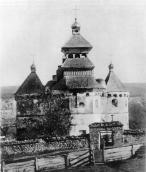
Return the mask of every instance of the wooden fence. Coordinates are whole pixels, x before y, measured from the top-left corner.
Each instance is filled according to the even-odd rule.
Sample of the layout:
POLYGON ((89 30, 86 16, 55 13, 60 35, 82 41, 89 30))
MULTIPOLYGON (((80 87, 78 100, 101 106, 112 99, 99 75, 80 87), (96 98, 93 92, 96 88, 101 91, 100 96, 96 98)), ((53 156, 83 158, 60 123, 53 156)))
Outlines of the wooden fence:
POLYGON ((28 160, 30 161, 24 160, 23 162, 19 161, 21 162, 6 163, 3 161, 1 165, 1 171, 4 172, 35 172, 35 160, 28 160))
POLYGON ((143 144, 138 144, 136 145, 123 146, 119 147, 110 149, 105 149, 104 152, 104 156, 103 154, 104 158, 104 162, 116 161, 121 160, 127 159, 131 157, 131 156, 135 154, 135 153, 142 145, 143 144))
POLYGON ((59 169, 71 168, 79 166, 85 166, 89 165, 93 162, 93 158, 92 153, 89 149, 86 149, 86 150, 70 152, 62 154, 50 155, 49 154, 32 157, 28 157, 25 159, 19 159, 8 162, 2 161, 1 167, 1 171, 4 172, 26 172, 47 171, 51 171, 59 169))

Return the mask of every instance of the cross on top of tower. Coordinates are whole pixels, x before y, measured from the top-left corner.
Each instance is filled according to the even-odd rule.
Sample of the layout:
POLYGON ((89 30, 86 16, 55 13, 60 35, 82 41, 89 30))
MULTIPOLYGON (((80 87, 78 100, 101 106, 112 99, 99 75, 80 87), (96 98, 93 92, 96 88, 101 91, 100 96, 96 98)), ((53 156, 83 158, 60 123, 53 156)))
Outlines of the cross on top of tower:
POLYGON ((74 15, 76 19, 78 14, 77 13, 79 10, 76 5, 75 8, 73 9, 74 11, 74 15))
POLYGON ((36 72, 36 68, 34 60, 34 55, 32 55, 33 57, 33 61, 31 67, 31 72, 36 72))

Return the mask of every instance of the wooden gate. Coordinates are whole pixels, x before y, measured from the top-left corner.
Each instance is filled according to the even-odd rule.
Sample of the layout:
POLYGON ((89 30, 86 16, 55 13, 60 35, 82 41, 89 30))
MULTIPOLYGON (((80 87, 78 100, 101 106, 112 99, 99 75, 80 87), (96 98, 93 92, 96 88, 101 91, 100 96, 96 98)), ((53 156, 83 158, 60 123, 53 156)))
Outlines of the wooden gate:
POLYGON ((92 155, 91 151, 87 150, 86 151, 78 152, 77 153, 79 154, 73 155, 76 157, 74 158, 67 157, 69 158, 68 161, 69 159, 69 164, 68 168, 78 167, 83 166, 87 166, 92 164, 93 162, 93 153, 92 155))

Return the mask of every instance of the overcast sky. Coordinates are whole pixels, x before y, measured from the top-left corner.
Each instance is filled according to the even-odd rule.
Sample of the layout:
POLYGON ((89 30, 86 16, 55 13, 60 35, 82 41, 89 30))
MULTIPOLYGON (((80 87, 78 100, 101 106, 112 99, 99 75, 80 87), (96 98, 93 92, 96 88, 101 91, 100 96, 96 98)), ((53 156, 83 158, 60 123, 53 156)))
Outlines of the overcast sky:
POLYGON ((28 75, 30 72, 30 65, 32 64, 34 56, 37 72, 44 85, 47 82, 56 71, 58 65, 62 64, 62 57, 61 48, 71 35, 71 25, 74 21, 75 14, 74 9, 76 5, 78 10, 77 15, 78 21, 81 26, 81 34, 92 44, 93 48, 89 54, 89 57, 95 66, 95 74, 96 78, 105 78, 108 72, 108 68, 107 67, 112 60, 115 72, 123 82, 146 82, 146 0, 67 0, 8 0, 0 0, 0 78, 0 82, 2 86, 11 85, 20 85, 28 75))

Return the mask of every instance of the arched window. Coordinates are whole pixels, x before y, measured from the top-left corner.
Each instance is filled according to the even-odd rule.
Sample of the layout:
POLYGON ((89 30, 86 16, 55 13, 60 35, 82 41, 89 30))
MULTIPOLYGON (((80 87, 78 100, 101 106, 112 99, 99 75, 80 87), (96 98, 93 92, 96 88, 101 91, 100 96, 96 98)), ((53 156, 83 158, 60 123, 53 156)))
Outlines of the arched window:
POLYGON ((116 99, 112 99, 112 103, 116 108, 118 105, 118 100, 116 99))
POLYGON ((80 107, 84 107, 85 106, 84 102, 80 102, 79 105, 80 107))
POLYGON ((87 98, 89 95, 89 93, 86 93, 87 98))

